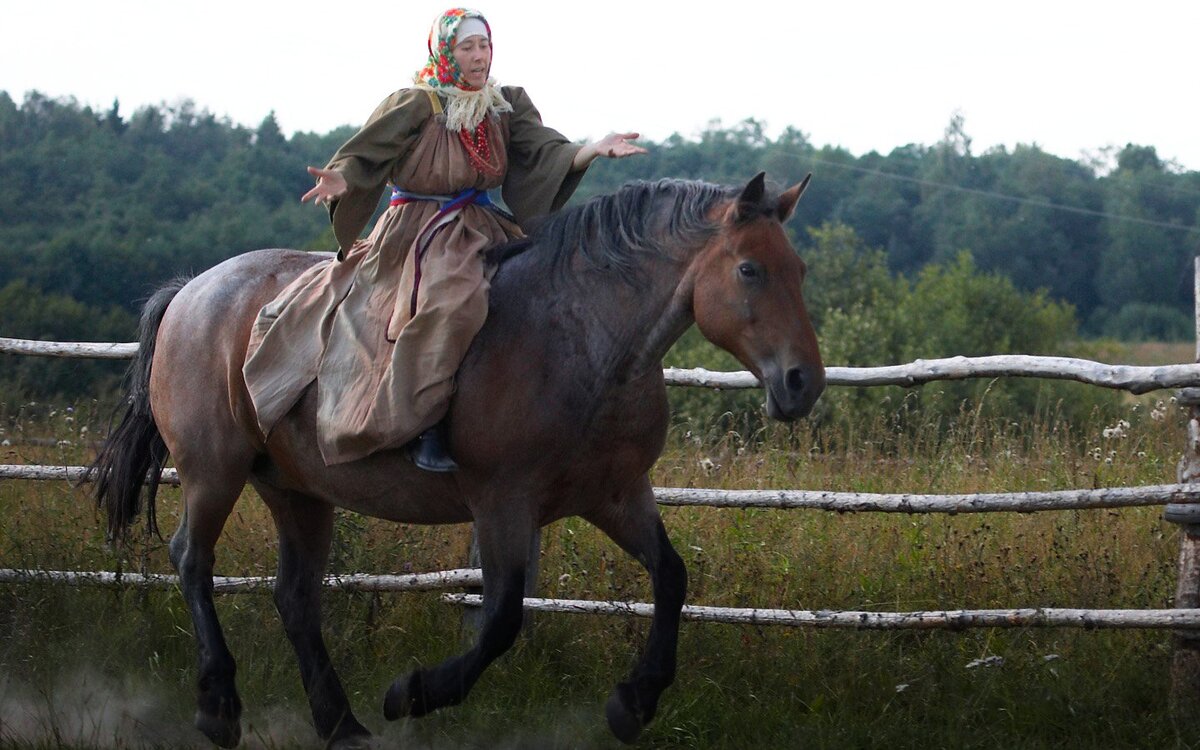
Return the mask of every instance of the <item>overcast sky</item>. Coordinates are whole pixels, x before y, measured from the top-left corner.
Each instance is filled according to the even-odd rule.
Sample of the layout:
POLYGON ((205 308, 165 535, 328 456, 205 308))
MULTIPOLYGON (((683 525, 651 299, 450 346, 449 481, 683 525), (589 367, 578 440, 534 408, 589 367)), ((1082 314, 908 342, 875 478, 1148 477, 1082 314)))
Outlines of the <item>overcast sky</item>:
MULTIPOLYGON (((997 144, 1035 143, 1053 153, 1074 159, 1129 142, 1157 147, 1160 157, 1200 171, 1200 59, 1196 56, 1200 3, 1192 1, 954 0, 882 0, 659 2, 652 0, 548 3, 487 0, 478 5, 492 24, 495 48, 493 75, 502 83, 525 86, 547 122, 575 140, 630 128, 658 141, 676 132, 690 138, 716 118, 728 126, 750 116, 763 121, 772 136, 789 124, 805 132, 816 145, 842 145, 855 154, 938 140, 955 112, 961 112, 977 153, 997 144)), ((142 105, 192 99, 198 106, 242 124, 256 125, 273 109, 284 132, 329 130, 342 124, 360 124, 384 95, 407 84, 424 61, 429 23, 446 5, 418 0, 330 0, 150 1, 0 0, 0 88, 19 102, 30 89, 107 109, 116 98, 126 116, 142 105)))

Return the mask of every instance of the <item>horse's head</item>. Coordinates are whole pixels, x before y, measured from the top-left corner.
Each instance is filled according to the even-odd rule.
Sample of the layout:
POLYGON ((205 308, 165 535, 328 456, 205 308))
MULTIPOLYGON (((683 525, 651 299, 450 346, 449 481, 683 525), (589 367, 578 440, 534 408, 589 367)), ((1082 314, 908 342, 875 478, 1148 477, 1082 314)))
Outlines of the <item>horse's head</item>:
POLYGON ((730 352, 762 382, 766 390, 768 413, 772 418, 790 421, 807 415, 825 388, 825 373, 814 329, 808 315, 801 290, 807 268, 787 239, 782 223, 789 219, 811 176, 774 198, 764 188, 764 173, 759 173, 724 210, 717 233, 694 263, 693 315, 704 337, 730 352))

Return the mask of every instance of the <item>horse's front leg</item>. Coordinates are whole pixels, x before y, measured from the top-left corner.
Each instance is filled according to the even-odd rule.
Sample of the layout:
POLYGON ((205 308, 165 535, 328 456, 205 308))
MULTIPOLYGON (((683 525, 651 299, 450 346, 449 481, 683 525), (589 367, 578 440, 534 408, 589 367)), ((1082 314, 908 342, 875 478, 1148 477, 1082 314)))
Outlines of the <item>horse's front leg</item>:
POLYGON ((418 669, 396 680, 385 695, 384 714, 388 720, 409 716, 419 717, 439 708, 460 704, 488 665, 512 646, 520 630, 523 617, 523 598, 528 550, 536 525, 524 504, 515 502, 486 514, 477 514, 475 524, 483 576, 483 625, 475 645, 466 652, 427 669, 418 669))
POLYGON ((279 533, 279 558, 275 592, 275 603, 288 637, 296 653, 305 690, 308 697, 316 730, 329 748, 348 748, 365 746, 370 733, 354 716, 342 684, 332 663, 321 630, 321 589, 331 547, 334 512, 332 506, 302 494, 281 490, 257 481, 254 485, 272 513, 279 533))
POLYGON ((687 580, 686 568, 667 537, 648 478, 634 490, 614 503, 606 503, 584 517, 603 531, 621 547, 646 567, 652 579, 655 608, 646 649, 627 680, 618 684, 605 706, 610 729, 617 738, 626 743, 634 742, 643 727, 654 717, 660 695, 674 681, 680 613, 686 596, 687 580))

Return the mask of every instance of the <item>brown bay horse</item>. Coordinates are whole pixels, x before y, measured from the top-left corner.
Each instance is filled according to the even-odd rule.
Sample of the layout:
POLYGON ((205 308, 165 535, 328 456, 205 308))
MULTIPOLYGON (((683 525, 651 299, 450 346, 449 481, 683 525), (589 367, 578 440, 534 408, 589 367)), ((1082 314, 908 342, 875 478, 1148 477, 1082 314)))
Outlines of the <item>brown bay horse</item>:
POLYGON ((370 734, 354 716, 320 632, 320 589, 329 554, 335 506, 398 523, 475 523, 484 581, 483 625, 475 645, 459 656, 395 679, 384 700, 385 717, 417 716, 462 702, 487 665, 512 646, 521 625, 527 554, 537 528, 572 514, 588 519, 646 567, 651 577, 655 607, 646 648, 627 680, 617 685, 605 708, 614 735, 630 743, 654 715, 661 692, 674 680, 679 617, 686 590, 686 572, 663 527, 647 474, 664 447, 668 418, 661 359, 693 321, 708 339, 730 352, 765 385, 769 416, 787 421, 807 415, 825 386, 824 369, 801 292, 805 268, 783 230, 809 179, 778 194, 767 191, 762 173, 743 187, 730 188, 695 182, 636 183, 555 215, 509 254, 492 283, 489 317, 462 365, 449 415, 450 450, 462 468, 455 474, 429 474, 415 467, 400 448, 336 466, 324 466, 315 441, 315 394, 313 388, 262 443, 242 379, 242 365, 256 312, 301 272, 329 256, 268 249, 233 258, 188 281, 165 286, 148 302, 142 318, 139 356, 131 368, 128 411, 93 465, 99 503, 108 513, 110 534, 120 538, 145 507, 153 526, 155 483, 142 490, 148 471, 155 478, 170 454, 179 472, 185 512, 168 548, 194 623, 199 655, 197 727, 219 746, 232 747, 239 742, 241 703, 234 683, 235 666, 213 606, 214 546, 246 482, 252 483, 272 513, 280 537, 275 603, 297 655, 316 730, 330 745, 354 746, 370 734))

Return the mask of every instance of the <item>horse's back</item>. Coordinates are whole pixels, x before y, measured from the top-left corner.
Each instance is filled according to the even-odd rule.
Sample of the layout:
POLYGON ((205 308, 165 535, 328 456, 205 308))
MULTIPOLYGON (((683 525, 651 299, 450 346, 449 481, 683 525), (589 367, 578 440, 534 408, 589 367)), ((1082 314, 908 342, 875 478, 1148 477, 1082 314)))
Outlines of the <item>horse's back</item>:
POLYGON ((170 303, 159 328, 151 373, 150 393, 155 419, 178 463, 178 452, 196 443, 187 434, 201 428, 218 432, 230 430, 253 437, 253 420, 241 373, 254 322, 259 311, 305 270, 331 258, 330 254, 271 249, 246 253, 224 261, 187 282, 170 303))
POLYGON ((251 300, 261 300, 264 305, 303 271, 318 263, 330 261, 334 256, 330 253, 316 253, 285 249, 264 249, 249 252, 232 257, 195 276, 181 290, 176 299, 189 299, 190 314, 204 313, 207 305, 226 306, 239 306, 251 300))

